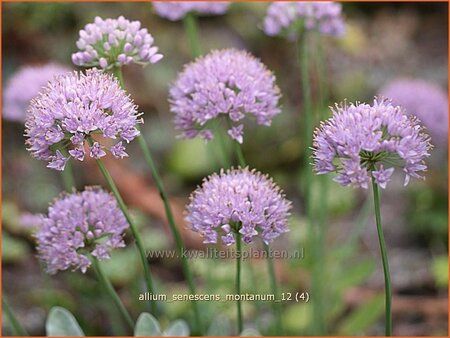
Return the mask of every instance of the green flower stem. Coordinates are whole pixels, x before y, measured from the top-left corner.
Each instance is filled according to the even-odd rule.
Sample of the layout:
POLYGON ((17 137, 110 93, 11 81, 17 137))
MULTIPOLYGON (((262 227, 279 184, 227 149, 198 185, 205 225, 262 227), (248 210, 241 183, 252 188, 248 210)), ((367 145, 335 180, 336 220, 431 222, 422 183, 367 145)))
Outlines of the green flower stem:
MULTIPOLYGON (((305 172, 309 177, 311 172, 309 163, 311 154, 310 145, 313 134, 313 124, 312 103, 310 83, 309 73, 310 67, 309 55, 308 40, 308 34, 302 34, 299 42, 299 46, 301 79, 303 95, 303 107, 304 117, 303 126, 305 153, 305 159, 304 166, 305 172)), ((305 192, 308 196, 310 188, 308 179, 306 181, 305 192)), ((309 200, 307 197, 305 202, 309 204, 309 200)))
MULTIPOLYGON (((321 36, 319 32, 317 32, 316 39, 317 51, 316 55, 317 55, 318 80, 319 86, 320 102, 319 106, 320 112, 318 115, 320 120, 326 120, 328 117, 327 103, 328 99, 328 90, 326 80, 326 58, 325 60, 323 41, 321 36)), ((319 181, 320 187, 319 193, 320 191, 321 211, 319 214, 319 220, 320 234, 324 237, 326 233, 326 228, 328 213, 328 184, 329 182, 327 176, 322 176, 319 181)), ((319 248, 324 249, 324 247, 322 246, 319 248)))
POLYGON ((318 80, 320 107, 322 114, 319 115, 320 120, 328 118, 327 102, 329 98, 329 92, 327 84, 327 70, 326 63, 325 50, 323 42, 323 38, 319 32, 317 32, 316 37, 316 46, 317 68, 318 80))
MULTIPOLYGON (((311 202, 311 182, 312 178, 310 164, 311 151, 310 150, 310 145, 313 135, 312 103, 311 94, 309 74, 310 63, 309 61, 308 34, 302 34, 299 43, 299 47, 301 79, 303 95, 303 108, 304 118, 303 125, 304 145, 305 149, 303 169, 304 173, 303 177, 304 183, 304 201, 307 219, 311 222, 312 211, 311 202)), ((310 224, 311 230, 312 228, 312 224, 310 224)))
MULTIPOLYGON (((122 211, 128 223, 129 223, 132 234, 135 239, 138 250, 140 255, 141 261, 144 271, 144 275, 148 292, 154 293, 153 281, 149 267, 143 243, 139 233, 131 217, 127 207, 123 200, 121 195, 110 174, 101 159, 96 160, 98 166, 117 201, 119 207, 122 211)), ((156 315, 157 309, 155 301, 151 301, 151 305, 152 313, 156 315)), ((88 137, 87 140, 90 146, 92 146, 93 142, 91 138, 88 137)))
POLYGON ((239 296, 241 293, 241 235, 238 230, 237 232, 236 230, 236 294, 238 295, 237 304, 237 315, 238 331, 237 335, 240 335, 242 333, 243 329, 242 306, 241 301, 239 296))
POLYGON ((237 141, 234 140, 233 142, 235 145, 235 151, 238 162, 241 167, 244 168, 247 166, 242 150, 241 146, 240 145, 237 141))
POLYGON ((221 157, 222 165, 227 168, 230 168, 231 166, 229 158, 227 155, 228 153, 227 149, 227 144, 223 134, 223 129, 221 125, 220 126, 220 121, 217 121, 217 123, 214 123, 214 130, 215 138, 217 138, 218 144, 220 148, 221 157))
POLYGON ((97 258, 91 256, 91 261, 101 283, 108 294, 112 299, 115 304, 121 313, 126 322, 132 331, 134 330, 134 322, 127 310, 120 299, 114 288, 102 269, 97 258))
MULTIPOLYGON (((313 283, 317 286, 315 291, 316 297, 315 317, 324 318, 326 312, 324 299, 327 299, 326 292, 327 291, 324 287, 324 282, 326 279, 326 265, 325 258, 328 211, 328 177, 324 176, 316 178, 319 186, 318 193, 319 191, 320 211, 317 216, 318 225, 317 234, 317 241, 314 246, 317 252, 317 260, 314 266, 313 279, 313 283)), ((316 31, 315 42, 317 59, 316 63, 318 80, 319 94, 319 102, 318 107, 319 111, 317 115, 319 120, 317 122, 328 119, 327 112, 328 90, 326 80, 326 62, 324 52, 323 40, 320 33, 316 31)), ((317 327, 317 333, 323 335, 327 335, 327 329, 326 320, 319 320, 320 326, 317 327)))
MULTIPOLYGON (((141 132, 138 137, 138 142, 144 154, 144 157, 149 167, 164 205, 165 212, 167 217, 170 228, 174 238, 178 253, 181 258, 183 272, 187 280, 191 294, 195 295, 196 291, 191 270, 190 270, 186 255, 181 254, 184 250, 184 244, 181 236, 175 221, 169 199, 162 180, 151 155, 149 148, 141 132)), ((197 326, 201 333, 203 331, 197 301, 193 300, 191 302, 197 326)))
MULTIPOLYGON (((63 184, 65 191, 69 193, 74 189, 76 189, 76 186, 72 168, 72 164, 69 159, 68 161, 67 159, 64 170, 61 172, 63 184)), ((65 156, 69 156, 67 149, 61 148, 60 150, 63 155, 65 156)))
POLYGON ((194 59, 202 54, 202 50, 199 38, 198 30, 197 25, 197 18, 194 13, 188 13, 183 19, 183 21, 186 33, 191 47, 191 52, 194 59))
MULTIPOLYGON (((275 271, 274 267, 273 260, 270 254, 270 247, 268 244, 264 244, 264 248, 266 253, 267 259, 267 265, 269 272, 271 289, 273 294, 274 294, 276 299, 278 296, 278 289, 275 271)), ((272 305, 276 320, 276 325, 277 335, 284 335, 284 330, 282 325, 281 308, 278 303, 274 302, 273 301, 272 305)))
POLYGON ((125 90, 125 84, 123 76, 122 68, 120 67, 114 67, 111 71, 112 73, 117 79, 121 88, 124 90, 125 90))
POLYGON ((377 230, 381 254, 383 269, 384 273, 385 289, 385 336, 392 336, 392 315, 391 311, 392 295, 391 283, 390 276, 388 259, 386 246, 384 238, 381 220, 380 201, 380 197, 379 188, 377 184, 373 178, 372 181, 375 213, 377 230))
MULTIPOLYGON (((267 265, 269 273, 270 279, 271 291, 277 298, 278 294, 278 289, 273 260, 272 256, 269 254, 270 246, 264 243, 264 248, 267 254, 267 265)), ((283 335, 283 329, 281 315, 281 311, 280 304, 276 303, 277 302, 272 302, 272 307, 275 315, 277 332, 279 335, 283 335)), ((244 169, 247 165, 247 164, 243 154, 242 149, 239 143, 234 140, 233 142, 237 159, 238 159, 239 165, 244 169)))
POLYGON ((324 242, 324 238, 319 238, 325 234, 320 235, 320 231, 316 231, 313 221, 314 217, 312 207, 312 182, 313 178, 311 172, 310 163, 311 153, 310 144, 313 137, 313 132, 314 124, 313 117, 312 100, 310 84, 309 36, 307 32, 302 33, 299 42, 299 61, 303 94, 303 107, 304 117, 303 126, 304 144, 305 150, 303 167, 304 195, 305 213, 309 228, 309 235, 311 244, 313 248, 313 254, 315 262, 315 266, 312 272, 312 281, 311 286, 314 297, 314 304, 313 308, 314 316, 312 323, 313 335, 324 335, 326 331, 325 315, 323 309, 323 302, 321 286, 322 282, 322 267, 320 260, 321 252, 320 247, 320 242, 324 242))
MULTIPOLYGON (((149 167, 163 203, 168 222, 175 241, 178 253, 181 258, 183 272, 188 283, 191 294, 196 294, 196 289, 194 284, 193 277, 188 264, 186 256, 181 253, 184 251, 184 245, 180 234, 175 222, 169 199, 162 180, 154 161, 146 141, 142 133, 138 134, 137 139, 140 147, 144 155, 144 159, 149 167)), ((197 302, 195 300, 191 301, 198 330, 202 332, 203 330, 198 307, 197 302)), ((122 88, 125 88, 122 72, 121 68, 114 68, 112 73, 117 77, 122 88)))
POLYGON ((66 164, 64 169, 61 174, 62 175, 63 185, 66 192, 72 192, 73 189, 76 188, 75 182, 72 169, 72 165, 69 160, 66 164))
POLYGON ((17 319, 9 304, 3 295, 2 300, 2 308, 6 315, 12 328, 13 334, 17 336, 29 336, 29 335, 27 331, 20 323, 17 319))
MULTIPOLYGON (((236 232, 236 294, 239 296, 241 293, 240 283, 241 265, 241 235, 238 229, 236 232)), ((240 298, 238 298, 237 303, 237 311, 238 331, 238 335, 242 334, 243 328, 242 307, 240 298)), ((246 164, 239 142, 233 140, 235 150, 240 166, 244 168, 246 164)))

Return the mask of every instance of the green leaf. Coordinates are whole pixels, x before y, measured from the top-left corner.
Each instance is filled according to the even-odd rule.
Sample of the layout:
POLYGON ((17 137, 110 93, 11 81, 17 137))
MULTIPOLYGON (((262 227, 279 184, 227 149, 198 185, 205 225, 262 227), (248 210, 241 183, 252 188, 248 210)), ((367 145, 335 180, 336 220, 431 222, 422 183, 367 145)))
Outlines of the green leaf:
POLYGON ((60 307, 53 307, 50 311, 46 323, 46 335, 49 336, 85 336, 85 335, 75 318, 67 309, 60 307))
POLYGON ((176 320, 172 323, 171 323, 169 327, 164 331, 163 335, 166 336, 189 336, 190 332, 189 326, 187 324, 184 320, 176 320))
POLYGON ((159 323, 158 322, 151 314, 147 313, 142 313, 139 317, 136 323, 134 334, 134 336, 138 337, 139 336, 161 336, 162 334, 159 323))
POLYGON ((240 336, 262 336, 260 332, 253 328, 246 328, 248 329, 244 329, 241 333, 240 336))
POLYGON ((230 330, 231 324, 229 320, 226 316, 218 315, 212 322, 207 332, 207 336, 229 336, 230 334, 230 330))
POLYGON ((380 296, 375 297, 366 303, 360 306, 353 312, 348 316, 340 326, 338 332, 339 335, 363 335, 365 330, 375 323, 380 317, 383 313, 384 307, 384 296, 380 295, 380 296))

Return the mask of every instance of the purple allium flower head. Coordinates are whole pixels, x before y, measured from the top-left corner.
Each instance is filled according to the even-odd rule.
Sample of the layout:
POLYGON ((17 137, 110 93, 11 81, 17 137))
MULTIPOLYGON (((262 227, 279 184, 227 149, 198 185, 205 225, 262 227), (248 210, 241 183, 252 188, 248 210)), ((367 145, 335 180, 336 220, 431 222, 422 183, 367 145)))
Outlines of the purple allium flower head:
POLYGON ((253 116, 258 124, 269 126, 273 117, 281 112, 278 105, 280 92, 275 82, 275 76, 268 70, 264 64, 247 52, 233 49, 225 49, 213 51, 207 55, 187 65, 179 75, 169 92, 169 99, 171 110, 175 115, 175 126, 183 138, 192 138, 199 135, 207 141, 214 137, 212 132, 207 125, 208 121, 222 119, 226 124, 229 136, 242 144, 243 138, 243 118, 253 116))
POLYGON ((192 230, 200 233, 204 239, 204 243, 216 243, 220 238, 224 244, 229 245, 235 243, 235 237, 237 230, 242 236, 242 240, 246 243, 251 243, 255 237, 260 236, 266 244, 281 234, 289 231, 287 218, 290 214, 291 202, 285 199, 284 195, 277 185, 269 177, 253 170, 246 169, 231 169, 226 172, 222 170, 219 174, 214 174, 203 180, 203 185, 193 192, 190 198, 190 202, 187 208, 187 220, 192 230))
POLYGON ((66 163, 70 156, 82 162, 86 154, 94 158, 99 158, 105 155, 105 149, 109 150, 117 159, 126 156, 122 141, 131 142, 139 133, 135 125, 142 122, 136 107, 131 99, 121 87, 115 77, 95 69, 89 69, 85 74, 77 72, 70 72, 63 75, 56 76, 31 102, 27 117, 25 134, 27 138, 28 149, 36 159, 49 161, 48 167, 58 170, 63 170, 66 163), (89 151, 85 152, 86 139, 95 133, 104 138, 119 141, 116 145, 105 147, 99 141, 95 142, 89 151))
POLYGON ((25 122, 26 112, 32 98, 34 98, 39 92, 55 75, 63 74, 71 70, 70 68, 58 64, 51 63, 39 66, 25 66, 19 69, 9 80, 3 94, 3 109, 2 114, 3 118, 13 121, 21 122, 25 122))
POLYGON ((427 169, 424 161, 432 147, 418 120, 413 116, 408 116, 402 107, 392 105, 391 101, 375 99, 373 105, 365 104, 355 104, 336 106, 332 117, 321 124, 315 133, 313 146, 314 170, 319 174, 325 174, 331 172, 336 172, 335 181, 345 186, 350 185, 357 187, 367 188, 370 182, 371 177, 384 189, 395 168, 401 168, 405 174, 405 186, 409 181, 410 177, 423 178, 419 174, 427 169))
POLYGON ((104 69, 109 69, 127 64, 134 63, 145 65, 149 63, 155 63, 162 59, 163 55, 158 53, 158 47, 153 46, 154 39, 146 28, 141 28, 141 23, 138 21, 130 21, 121 16, 116 19, 103 19, 99 17, 95 18, 94 23, 87 24, 83 30, 80 30, 79 39, 76 44, 79 50, 77 53, 72 54, 72 60, 75 65, 87 67, 91 67, 98 66, 104 69))
POLYGON ((64 194, 51 205, 48 210, 48 215, 41 215, 38 230, 35 236, 38 244, 37 249, 40 259, 45 263, 48 273, 53 274, 60 270, 65 270, 72 267, 74 271, 79 269, 84 273, 91 264, 89 254, 100 260, 109 259, 111 251, 115 248, 125 247, 123 236, 128 224, 122 212, 118 207, 116 201, 112 195, 96 187, 88 187, 83 192, 68 194, 64 194))
POLYGON ((162 2, 153 2, 154 9, 158 16, 167 19, 171 21, 177 21, 182 19, 187 13, 192 12, 196 13, 198 15, 220 15, 224 14, 227 10, 231 2, 197 1, 180 1, 176 2, 168 1, 164 1, 162 2))
POLYGON ((394 104, 402 106, 408 113, 417 116, 422 122, 429 132, 435 145, 447 146, 448 136, 448 99, 446 91, 436 84, 424 80, 414 79, 398 79, 389 83, 380 90, 380 94, 391 99, 394 104))
POLYGON ((298 2, 274 2, 268 6, 266 17, 264 19, 263 28, 265 33, 270 36, 275 36, 285 32, 289 38, 293 38, 297 36, 299 32, 299 28, 303 28, 307 30, 317 30, 322 34, 337 36, 343 36, 345 29, 345 25, 341 13, 342 7, 340 3, 334 2, 308 2, 310 1, 298 2))

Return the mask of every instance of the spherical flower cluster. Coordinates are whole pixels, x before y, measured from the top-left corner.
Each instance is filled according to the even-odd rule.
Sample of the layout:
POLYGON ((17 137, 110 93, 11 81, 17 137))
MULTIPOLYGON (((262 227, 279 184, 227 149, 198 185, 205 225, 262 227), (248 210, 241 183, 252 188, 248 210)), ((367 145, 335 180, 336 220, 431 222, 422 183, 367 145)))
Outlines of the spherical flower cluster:
POLYGON ((187 207, 187 220, 192 230, 200 233, 204 238, 204 243, 217 243, 219 235, 224 244, 231 245, 235 242, 237 231, 242 236, 242 240, 246 243, 251 243, 255 237, 261 237, 265 243, 269 243, 281 234, 289 231, 287 221, 291 203, 285 199, 281 189, 267 176, 255 171, 251 171, 247 169, 233 169, 226 172, 222 170, 219 175, 214 174, 204 180, 203 185, 191 194, 190 203, 187 207))
POLYGON ((443 146, 447 145, 448 137, 448 99, 446 91, 436 84, 424 80, 414 79, 398 79, 389 83, 380 90, 380 94, 391 99, 394 104, 402 106, 408 113, 417 116, 422 122, 429 132, 435 145, 439 144, 443 146))
POLYGON ((159 17, 165 18, 171 21, 176 21, 181 20, 184 16, 190 12, 194 12, 198 15, 220 15, 224 14, 227 10, 230 4, 229 2, 199 1, 181 1, 177 2, 167 1, 162 2, 153 2, 154 9, 159 17))
POLYGON ((48 215, 41 215, 38 230, 35 236, 38 244, 37 249, 40 259, 45 263, 48 273, 53 274, 60 270, 65 270, 71 267, 75 270, 80 269, 84 274, 91 263, 89 254, 100 260, 109 259, 111 251, 115 248, 124 247, 123 235, 128 226, 125 218, 112 195, 98 188, 88 188, 80 193, 64 194, 48 208, 48 215))
POLYGON ((335 36, 339 36, 344 35, 345 27, 341 12, 342 8, 341 4, 336 2, 312 2, 307 1, 303 2, 274 2, 268 7, 266 16, 263 23, 263 28, 266 34, 270 36, 276 36, 285 31, 290 39, 298 35, 300 27, 309 30, 316 30, 323 34, 335 36))
POLYGON ((35 66, 25 66, 18 70, 9 80, 3 95, 3 109, 2 114, 3 118, 13 121, 21 122, 25 121, 26 112, 32 98, 34 98, 39 92, 55 75, 62 74, 69 72, 70 68, 58 64, 50 63, 45 65, 35 66))
POLYGON ((85 142, 89 141, 93 142, 88 153, 90 157, 97 159, 107 154, 104 149, 108 149, 114 157, 121 158, 128 156, 122 141, 130 142, 140 133, 135 126, 142 121, 133 102, 121 87, 115 77, 95 69, 89 69, 86 74, 75 72, 69 73, 55 77, 40 93, 31 103, 27 116, 25 135, 27 139, 28 150, 38 159, 49 161, 48 167, 57 170, 63 170, 70 156, 82 162, 86 154, 85 142), (102 146, 99 141, 93 141, 92 135, 114 140, 115 145, 102 146))
POLYGON ((385 188, 396 167, 401 168, 405 174, 405 186, 409 181, 410 177, 422 178, 419 174, 427 169, 424 159, 430 155, 431 144, 427 135, 423 133, 423 129, 415 117, 407 115, 401 107, 392 105, 390 101, 374 99, 374 105, 364 104, 337 106, 333 112, 333 116, 321 125, 315 132, 313 157, 315 171, 319 174, 325 174, 331 172, 336 172, 335 181, 345 186, 350 185, 367 189, 371 176, 380 187, 385 188))
POLYGON ((103 19, 99 17, 95 18, 94 23, 87 24, 84 29, 79 32, 80 39, 76 42, 79 52, 72 54, 72 60, 75 65, 87 67, 91 67, 98 66, 104 69, 110 69, 114 67, 119 67, 123 65, 134 63, 145 65, 149 63, 155 63, 162 59, 163 55, 158 53, 158 47, 153 46, 154 39, 146 28, 141 28, 141 23, 138 21, 130 21, 121 16, 116 19, 103 19))
POLYGON ((264 64, 247 52, 233 49, 226 49, 213 51, 204 57, 199 58, 195 61, 187 65, 170 89, 169 96, 171 110, 175 115, 175 128, 181 132, 183 138, 193 138, 199 134, 207 141, 213 138, 213 133, 206 125, 208 121, 221 119, 225 120, 229 136, 239 142, 243 143, 243 121, 245 117, 253 116, 258 124, 269 126, 273 117, 281 112, 278 106, 280 92, 275 83, 275 76, 268 70, 264 64))

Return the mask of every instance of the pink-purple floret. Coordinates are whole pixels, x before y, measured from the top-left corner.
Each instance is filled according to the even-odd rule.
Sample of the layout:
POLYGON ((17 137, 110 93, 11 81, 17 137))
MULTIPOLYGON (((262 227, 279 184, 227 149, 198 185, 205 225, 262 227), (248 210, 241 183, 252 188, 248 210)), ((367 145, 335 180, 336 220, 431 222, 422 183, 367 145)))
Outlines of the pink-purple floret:
POLYGON ((176 129, 181 133, 181 137, 190 139, 198 135, 207 141, 214 137, 214 133, 209 122, 214 120, 218 123, 224 123, 222 128, 228 128, 228 135, 239 143, 243 143, 244 121, 254 117, 257 124, 269 126, 273 118, 281 112, 278 104, 280 96, 280 92, 275 82, 275 76, 268 70, 264 64, 247 52, 233 49, 225 49, 213 51, 207 55, 187 65, 170 88, 169 99, 171 110, 175 115, 174 120, 176 129))
POLYGON ((98 188, 89 187, 82 192, 62 195, 48 208, 48 215, 41 215, 37 222, 38 229, 35 235, 38 244, 37 249, 39 257, 45 264, 47 271, 51 274, 71 268, 75 270, 79 269, 84 273, 91 264, 90 254, 101 261, 110 258, 110 254, 113 249, 126 246, 123 239, 125 230, 129 227, 123 214, 112 195, 98 188))
POLYGON ((353 104, 337 106, 333 111, 333 116, 322 124, 315 132, 313 147, 314 170, 319 174, 334 172, 338 175, 333 179, 342 185, 367 188, 372 177, 379 186, 385 188, 393 173, 395 168, 401 168, 405 176, 405 185, 409 183, 410 177, 422 178, 421 174, 427 167, 424 161, 430 154, 431 147, 430 140, 416 118, 408 115, 401 107, 393 105, 390 101, 375 99, 373 105, 365 104, 353 104))
POLYGON ((95 69, 89 69, 85 74, 80 72, 72 72, 55 77, 40 93, 31 103, 27 117, 25 134, 27 141, 28 149, 34 157, 41 160, 48 161, 48 167, 57 170, 64 170, 67 160, 71 157, 82 162, 87 152, 91 158, 98 159, 105 155, 107 149, 115 158, 122 158, 127 156, 123 143, 132 141, 139 133, 136 125, 142 122, 136 107, 131 99, 121 87, 115 77, 95 69), (111 141, 94 141, 92 146, 88 145, 87 139, 95 135, 111 141), (89 152, 84 151, 89 146, 89 152))
POLYGON ((121 16, 116 19, 103 19, 97 16, 93 23, 87 24, 79 33, 79 38, 76 44, 79 51, 72 54, 72 61, 76 66, 93 67, 99 67, 103 69, 110 69, 124 65, 135 63, 143 65, 150 63, 155 63, 161 60, 163 55, 158 52, 158 47, 153 45, 154 39, 146 28, 141 28, 141 23, 138 21, 131 21, 121 16))
POLYGON ((274 2, 269 5, 263 24, 263 28, 265 33, 270 36, 274 36, 279 35, 285 32, 288 38, 294 38, 299 35, 299 30, 307 29, 308 31, 315 30, 324 35, 341 36, 345 33, 345 26, 341 11, 342 11, 342 4, 335 2, 311 2, 305 1, 299 2, 295 1, 289 2, 279 2, 274 2), (296 24, 301 21, 301 24, 296 24))
POLYGON ((193 231, 200 233, 204 239, 204 243, 216 243, 221 240, 225 245, 231 245, 235 243, 237 230, 239 232, 244 243, 251 243, 259 236, 265 243, 269 243, 283 233, 288 232, 288 218, 290 214, 291 202, 285 199, 284 195, 277 185, 267 176, 255 171, 247 169, 232 169, 225 172, 223 170, 218 174, 214 174, 205 179, 201 187, 192 193, 187 209, 186 219, 193 231))
POLYGON ((156 14, 161 17, 167 19, 171 21, 177 21, 183 19, 187 14, 192 12, 198 15, 220 15, 224 14, 228 9, 230 2, 200 1, 180 1, 176 2, 170 1, 166 1, 162 2, 153 2, 153 4, 156 14))

